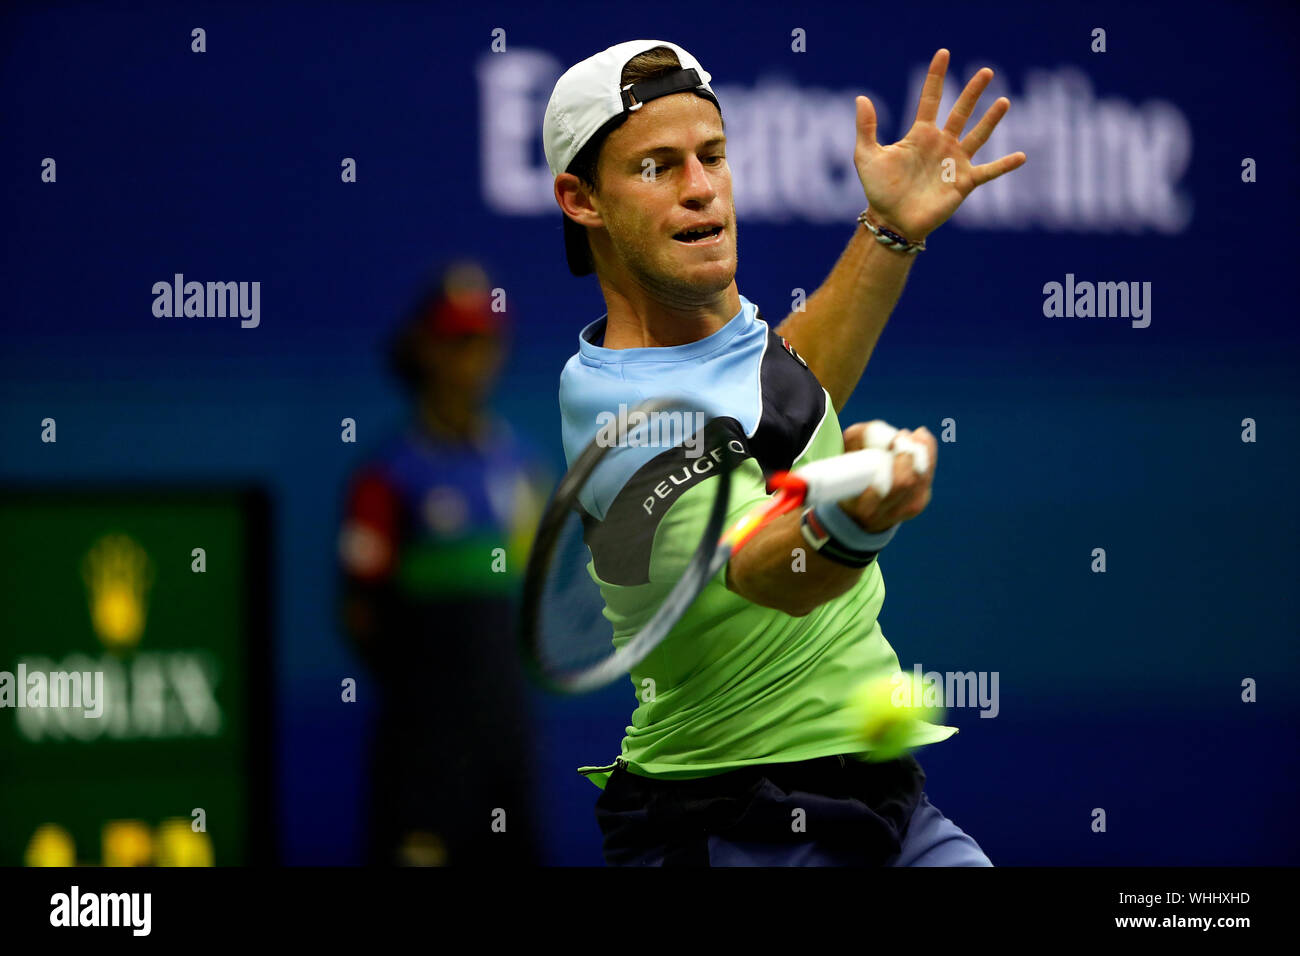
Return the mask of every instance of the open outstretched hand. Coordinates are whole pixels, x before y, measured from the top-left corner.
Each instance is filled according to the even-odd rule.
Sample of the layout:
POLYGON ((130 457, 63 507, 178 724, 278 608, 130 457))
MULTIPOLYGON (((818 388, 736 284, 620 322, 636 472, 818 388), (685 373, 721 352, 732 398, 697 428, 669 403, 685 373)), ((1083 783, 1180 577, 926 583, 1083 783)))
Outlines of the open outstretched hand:
POLYGON ((987 163, 972 165, 973 156, 986 142, 1011 105, 1004 96, 991 105, 975 127, 962 138, 962 132, 994 74, 988 67, 979 70, 965 86, 942 129, 935 125, 950 55, 944 48, 934 54, 924 85, 914 124, 903 139, 886 147, 876 141, 877 117, 869 97, 857 96, 857 141, 854 160, 874 219, 914 242, 923 238, 951 217, 966 197, 977 187, 1021 166, 1027 160, 1024 152, 1016 152, 987 163))

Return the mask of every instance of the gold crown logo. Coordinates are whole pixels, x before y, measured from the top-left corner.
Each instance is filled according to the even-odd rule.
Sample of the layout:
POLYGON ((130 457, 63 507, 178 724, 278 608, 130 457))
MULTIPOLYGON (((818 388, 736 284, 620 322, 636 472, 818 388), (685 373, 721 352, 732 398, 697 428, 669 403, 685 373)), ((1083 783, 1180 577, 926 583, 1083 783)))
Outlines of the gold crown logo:
POLYGON ((144 629, 147 610, 146 595, 153 582, 153 570, 149 557, 141 546, 125 534, 110 534, 100 538, 90 549, 82 561, 82 575, 86 586, 92 627, 103 644, 111 649, 124 649, 136 646, 144 629))

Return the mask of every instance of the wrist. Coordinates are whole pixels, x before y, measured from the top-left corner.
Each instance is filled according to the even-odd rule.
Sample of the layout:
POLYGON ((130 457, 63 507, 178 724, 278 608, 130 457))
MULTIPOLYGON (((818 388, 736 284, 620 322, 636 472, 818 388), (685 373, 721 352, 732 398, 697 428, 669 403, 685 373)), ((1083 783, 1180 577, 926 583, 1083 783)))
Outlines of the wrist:
POLYGON ((869 208, 859 215, 858 220, 873 236, 881 244, 895 251, 906 254, 913 254, 926 250, 925 235, 897 226, 880 216, 873 210, 869 208))
POLYGON ((828 504, 818 505, 813 509, 818 519, 828 532, 845 546, 852 549, 877 551, 884 547, 893 537, 898 527, 897 523, 878 530, 870 529, 847 511, 837 501, 828 504))
POLYGON ((883 216, 869 205, 864 214, 868 220, 879 228, 886 228, 892 231, 903 235, 911 239, 918 239, 922 237, 915 236, 906 228, 892 218, 883 216))
POLYGON ((800 529, 804 538, 818 553, 832 561, 852 567, 863 567, 871 563, 877 554, 894 536, 898 526, 892 527, 877 535, 864 531, 854 520, 835 503, 805 509, 801 517, 800 529))
POLYGON ((851 521, 851 527, 846 528, 848 535, 853 536, 857 534, 877 535, 885 532, 896 525, 889 525, 882 527, 872 527, 869 519, 865 520, 859 517, 841 502, 835 502, 829 505, 818 506, 821 510, 836 509, 831 513, 830 520, 836 527, 843 530, 851 521))
POLYGON ((822 557, 837 564, 857 569, 866 568, 875 558, 875 552, 854 550, 846 547, 827 530, 818 518, 816 509, 809 507, 803 511, 800 521, 800 532, 806 542, 822 557))

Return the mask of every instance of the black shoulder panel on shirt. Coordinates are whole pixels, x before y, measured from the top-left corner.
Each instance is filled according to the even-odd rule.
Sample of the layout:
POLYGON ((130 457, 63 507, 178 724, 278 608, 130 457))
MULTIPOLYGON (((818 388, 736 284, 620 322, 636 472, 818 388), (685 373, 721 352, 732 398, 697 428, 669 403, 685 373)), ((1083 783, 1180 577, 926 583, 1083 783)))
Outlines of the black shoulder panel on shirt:
POLYGON ((682 493, 707 479, 715 470, 727 442, 733 442, 732 449, 740 458, 750 457, 751 452, 742 427, 735 418, 725 417, 710 420, 704 427, 704 442, 690 449, 682 445, 668 448, 641 467, 624 485, 609 508, 603 522, 583 512, 584 538, 592 553, 596 572, 602 581, 619 586, 633 586, 648 583, 651 554, 656 531, 665 514, 682 493))
POLYGON ((808 445, 825 415, 826 394, 818 380, 787 340, 769 328, 768 345, 764 353, 760 372, 762 403, 758 427, 750 440, 750 448, 766 475, 790 468, 796 458, 808 445))

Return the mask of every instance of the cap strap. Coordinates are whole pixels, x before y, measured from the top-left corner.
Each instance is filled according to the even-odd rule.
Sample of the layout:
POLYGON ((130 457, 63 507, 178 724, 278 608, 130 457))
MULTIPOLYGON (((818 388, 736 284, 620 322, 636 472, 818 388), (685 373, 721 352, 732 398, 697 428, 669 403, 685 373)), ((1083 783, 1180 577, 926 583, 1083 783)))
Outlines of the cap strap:
MULTIPOLYGON (((697 69, 691 68, 680 70, 658 77, 622 87, 621 96, 625 111, 630 112, 639 109, 644 103, 659 97, 685 91, 693 91, 702 86, 697 69)), ((700 90, 701 95, 707 95, 707 91, 700 90)))

